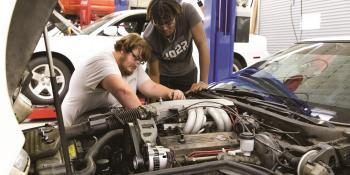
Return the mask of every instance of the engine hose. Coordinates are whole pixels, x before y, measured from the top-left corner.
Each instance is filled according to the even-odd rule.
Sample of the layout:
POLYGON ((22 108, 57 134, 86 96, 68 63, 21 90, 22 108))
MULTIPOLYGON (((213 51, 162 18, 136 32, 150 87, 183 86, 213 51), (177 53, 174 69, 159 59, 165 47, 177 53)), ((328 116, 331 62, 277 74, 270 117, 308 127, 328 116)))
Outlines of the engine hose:
POLYGON ((143 118, 141 114, 143 114, 142 108, 135 108, 137 109, 132 109, 125 111, 121 112, 117 114, 107 118, 106 121, 109 129, 118 129, 123 128, 123 127, 126 123, 133 122, 137 119, 139 119, 143 118))
POLYGON ((94 159, 102 147, 106 145, 109 141, 115 137, 124 135, 123 134, 123 129, 116 129, 118 130, 114 130, 110 131, 100 138, 89 150, 85 156, 85 158, 84 160, 86 164, 86 167, 83 169, 79 171, 75 172, 75 174, 82 175, 94 175, 96 171, 96 165, 94 159))
POLYGON ((66 134, 66 138, 68 139, 83 135, 90 135, 92 132, 90 127, 90 123, 88 122, 84 122, 82 123, 73 125, 69 127, 67 127, 65 128, 66 134))

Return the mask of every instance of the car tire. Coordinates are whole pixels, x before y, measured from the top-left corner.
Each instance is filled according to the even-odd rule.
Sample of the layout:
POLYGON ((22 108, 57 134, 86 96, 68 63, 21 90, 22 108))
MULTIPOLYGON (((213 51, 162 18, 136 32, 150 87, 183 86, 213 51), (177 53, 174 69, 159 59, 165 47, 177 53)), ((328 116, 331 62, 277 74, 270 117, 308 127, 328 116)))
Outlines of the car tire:
POLYGON ((242 65, 238 59, 234 58, 233 71, 234 72, 236 72, 243 68, 242 65))
MULTIPOLYGON (((32 104, 43 105, 48 105, 53 104, 54 100, 53 101, 53 96, 50 78, 50 74, 49 67, 47 63, 47 59, 45 55, 41 57, 38 57, 31 60, 28 65, 29 70, 30 74, 24 82, 22 90, 23 94, 31 100, 32 104)), ((54 68, 58 87, 59 99, 61 103, 69 87, 69 83, 72 73, 68 67, 63 62, 56 58, 53 58, 54 68)))

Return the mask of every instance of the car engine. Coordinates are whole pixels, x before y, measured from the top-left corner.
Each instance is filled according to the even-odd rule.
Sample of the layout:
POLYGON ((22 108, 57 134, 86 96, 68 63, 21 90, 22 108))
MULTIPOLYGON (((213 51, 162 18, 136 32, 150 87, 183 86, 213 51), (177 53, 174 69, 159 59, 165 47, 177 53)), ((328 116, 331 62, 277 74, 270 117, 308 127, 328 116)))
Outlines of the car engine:
MULTIPOLYGON (((329 127, 323 124, 313 125, 308 121, 295 117, 281 118, 284 114, 252 106, 243 105, 238 101, 227 99, 211 99, 192 99, 177 101, 163 101, 128 110, 118 107, 113 107, 92 111, 80 117, 80 121, 66 130, 69 146, 69 155, 75 174, 135 174, 139 173, 150 174, 296 174, 302 175, 315 174, 347 174, 350 163, 350 132, 341 128, 333 128, 330 132, 329 127), (325 132, 329 131, 326 135, 318 132, 325 132)), ((65 174, 65 167, 60 145, 58 130, 56 125, 48 124, 44 126, 24 131, 26 142, 24 148, 28 153, 33 163, 29 172, 35 174, 65 174)))

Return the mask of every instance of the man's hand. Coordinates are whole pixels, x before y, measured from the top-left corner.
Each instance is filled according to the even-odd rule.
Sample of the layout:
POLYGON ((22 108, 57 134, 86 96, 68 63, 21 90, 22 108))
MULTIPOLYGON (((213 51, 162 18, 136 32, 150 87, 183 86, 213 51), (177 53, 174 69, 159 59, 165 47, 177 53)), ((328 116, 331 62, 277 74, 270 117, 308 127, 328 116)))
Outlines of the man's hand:
POLYGON ((193 83, 190 89, 191 90, 186 91, 186 95, 187 94, 190 92, 195 92, 200 91, 204 89, 207 89, 208 88, 208 84, 204 82, 200 81, 202 82, 194 83, 193 83))
POLYGON ((186 98, 183 92, 179 90, 172 90, 168 95, 169 99, 174 100, 182 100, 186 99, 186 98))

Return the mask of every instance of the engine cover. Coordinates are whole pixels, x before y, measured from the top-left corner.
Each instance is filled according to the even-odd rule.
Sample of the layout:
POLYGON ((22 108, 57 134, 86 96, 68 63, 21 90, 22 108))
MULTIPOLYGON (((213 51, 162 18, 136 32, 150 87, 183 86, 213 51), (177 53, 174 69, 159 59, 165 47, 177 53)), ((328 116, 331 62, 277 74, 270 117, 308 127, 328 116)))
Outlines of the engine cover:
POLYGON ((192 135, 188 135, 178 136, 180 135, 170 136, 160 137, 160 142, 164 147, 168 148, 173 151, 175 155, 175 159, 179 161, 183 161, 186 154, 188 154, 193 151, 204 150, 209 150, 226 148, 239 147, 239 143, 237 139, 237 135, 235 133, 231 132, 219 132, 215 133, 197 134, 192 135), (184 137, 184 142, 179 140, 183 137, 184 137))

